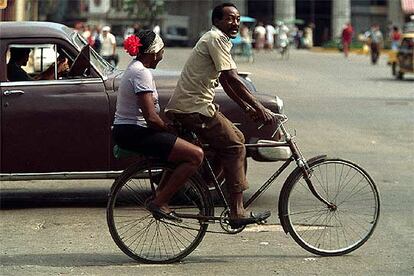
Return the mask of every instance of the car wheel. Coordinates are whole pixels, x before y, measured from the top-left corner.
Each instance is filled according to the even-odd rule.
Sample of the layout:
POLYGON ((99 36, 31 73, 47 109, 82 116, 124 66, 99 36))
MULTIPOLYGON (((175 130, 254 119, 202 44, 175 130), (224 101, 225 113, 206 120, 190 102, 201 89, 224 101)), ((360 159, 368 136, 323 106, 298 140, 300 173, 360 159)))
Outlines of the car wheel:
POLYGON ((403 77, 404 73, 400 71, 400 68, 398 63, 393 63, 393 68, 392 66, 393 74, 396 78, 400 80, 404 78, 403 77))
POLYGON ((392 75, 395 76, 396 76, 397 72, 396 68, 397 70, 397 65, 394 61, 394 63, 392 63, 392 75))

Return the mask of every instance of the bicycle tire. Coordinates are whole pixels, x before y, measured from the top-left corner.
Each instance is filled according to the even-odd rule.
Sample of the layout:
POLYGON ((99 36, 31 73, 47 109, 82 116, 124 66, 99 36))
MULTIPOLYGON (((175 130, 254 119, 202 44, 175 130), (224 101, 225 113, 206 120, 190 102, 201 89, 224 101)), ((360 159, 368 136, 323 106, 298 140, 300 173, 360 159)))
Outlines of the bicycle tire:
POLYGON ((286 224, 286 229, 297 243, 306 250, 312 253, 323 256, 337 256, 347 254, 357 249, 365 243, 372 234, 378 222, 380 211, 380 200, 377 188, 371 177, 359 166, 349 161, 341 159, 328 159, 324 158, 308 164, 311 172, 311 181, 318 193, 329 202, 335 204, 335 209, 330 208, 319 200, 313 195, 303 177, 301 170, 294 171, 287 181, 286 186, 281 197, 283 201, 280 205, 283 209, 281 213, 286 224))
MULTIPOLYGON (((149 166, 147 162, 139 162, 128 167, 115 181, 110 191, 107 209, 107 221, 111 236, 119 248, 128 256, 140 262, 147 263, 160 264, 177 262, 192 252, 202 240, 207 230, 208 224, 194 219, 187 219, 183 218, 183 222, 174 222, 162 219, 155 219, 151 213, 145 208, 145 202, 153 197, 148 170, 151 167, 152 177, 155 182, 160 180, 163 172, 173 170, 171 166, 164 163, 153 163, 149 166)), ((194 175, 172 199, 168 205, 178 213, 206 215, 212 215, 212 203, 207 192, 198 176, 194 175)))

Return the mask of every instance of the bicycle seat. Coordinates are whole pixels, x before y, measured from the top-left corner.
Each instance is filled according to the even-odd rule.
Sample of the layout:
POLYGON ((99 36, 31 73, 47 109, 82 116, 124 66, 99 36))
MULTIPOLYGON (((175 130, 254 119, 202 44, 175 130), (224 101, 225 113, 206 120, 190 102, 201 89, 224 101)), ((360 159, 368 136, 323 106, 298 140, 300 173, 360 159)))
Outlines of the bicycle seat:
POLYGON ((124 158, 129 157, 141 155, 139 153, 129 150, 119 147, 121 146, 115 145, 113 148, 113 154, 116 159, 124 158))

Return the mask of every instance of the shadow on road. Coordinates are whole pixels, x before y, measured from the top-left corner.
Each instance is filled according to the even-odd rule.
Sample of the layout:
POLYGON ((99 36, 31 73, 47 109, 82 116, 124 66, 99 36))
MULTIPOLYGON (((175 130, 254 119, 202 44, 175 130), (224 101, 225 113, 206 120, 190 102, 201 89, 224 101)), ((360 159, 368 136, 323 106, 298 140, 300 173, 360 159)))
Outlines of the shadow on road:
POLYGON ((376 81, 391 82, 395 82, 393 83, 400 82, 414 82, 414 78, 405 78, 401 80, 396 79, 392 77, 388 78, 370 78, 367 80, 378 82, 376 81))
MULTIPOLYGON (((138 263, 123 254, 102 254, 96 253, 92 254, 88 253, 63 253, 59 254, 30 254, 7 256, 2 255, 0 259, 3 266, 25 266, 29 265, 55 267, 77 267, 100 266, 124 266, 129 264, 135 266, 138 264, 144 266, 147 264, 138 263)), ((310 255, 287 255, 267 254, 259 255, 255 254, 237 255, 220 255, 218 254, 214 256, 188 256, 180 262, 174 265, 185 265, 202 264, 233 263, 239 259, 251 259, 257 261, 262 258, 265 261, 271 259, 301 259, 308 258, 310 255)), ((311 258, 323 258, 321 257, 315 256, 311 258)))
POLYGON ((106 207, 107 201, 107 196, 109 192, 109 188, 95 188, 93 189, 87 189, 75 190, 71 189, 59 190, 40 190, 36 191, 12 189, 2 189, 0 193, 0 209, 12 209, 35 208, 58 207, 106 207))

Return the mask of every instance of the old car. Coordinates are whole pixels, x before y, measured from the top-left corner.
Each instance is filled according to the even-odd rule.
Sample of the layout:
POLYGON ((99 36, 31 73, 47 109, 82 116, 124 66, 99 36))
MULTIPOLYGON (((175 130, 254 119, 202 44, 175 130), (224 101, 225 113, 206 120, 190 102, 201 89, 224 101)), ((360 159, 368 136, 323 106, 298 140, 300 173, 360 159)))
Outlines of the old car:
POLYGON ((390 51, 389 56, 388 63, 392 69, 392 74, 398 79, 403 79, 404 74, 409 73, 414 73, 414 32, 408 32, 403 34, 399 47, 397 51, 390 51))
MULTIPOLYGON (((114 115, 118 87, 123 71, 112 66, 91 48, 78 33, 63 25, 47 22, 0 22, 0 107, 0 176, 2 180, 74 178, 110 178, 115 176, 135 158, 118 160, 113 157, 113 142, 111 138, 111 127, 114 115), (28 74, 33 77, 48 66, 54 66, 54 80, 9 81, 7 71, 11 48, 30 48, 31 52, 25 69, 28 74), (65 74, 57 75, 57 59, 68 58, 71 69, 65 74), (34 53, 50 54, 44 63, 36 64, 34 53)), ((218 86, 216 100, 221 109, 244 133, 247 141, 258 138, 270 139, 274 127, 266 126, 258 130, 257 123, 251 121, 237 105, 218 86)), ((176 84, 178 73, 155 70, 155 75, 161 106, 165 106, 176 84)), ((277 97, 259 93, 254 89, 254 85, 244 76, 240 78, 249 86, 257 98, 268 108, 275 112, 281 112, 282 103, 277 97)))

